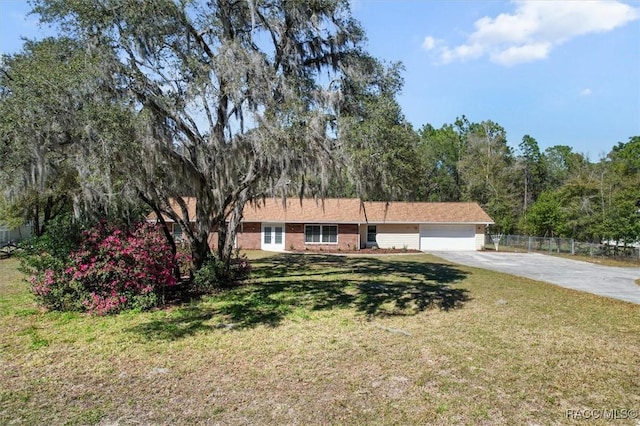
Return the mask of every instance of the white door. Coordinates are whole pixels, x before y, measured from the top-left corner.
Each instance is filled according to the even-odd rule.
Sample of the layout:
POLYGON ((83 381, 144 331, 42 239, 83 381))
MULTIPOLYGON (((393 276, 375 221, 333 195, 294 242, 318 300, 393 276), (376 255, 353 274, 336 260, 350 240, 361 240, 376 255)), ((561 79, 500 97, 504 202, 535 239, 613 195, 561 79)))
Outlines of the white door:
POLYGON ((261 240, 261 246, 262 250, 269 251, 284 251, 285 247, 285 232, 284 230, 285 228, 283 223, 262 223, 261 240))
POLYGON ((427 251, 475 251, 475 225, 420 225, 420 250, 427 251))

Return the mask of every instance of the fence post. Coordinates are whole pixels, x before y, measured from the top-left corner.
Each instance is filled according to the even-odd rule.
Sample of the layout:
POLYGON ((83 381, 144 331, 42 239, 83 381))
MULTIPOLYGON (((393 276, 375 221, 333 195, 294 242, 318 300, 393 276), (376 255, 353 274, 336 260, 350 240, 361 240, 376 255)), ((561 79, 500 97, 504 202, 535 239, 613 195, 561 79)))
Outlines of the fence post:
POLYGON ((571 242, 571 254, 574 255, 575 255, 575 241, 572 237, 571 242))
POLYGON ((531 252, 532 241, 532 237, 530 236, 529 235, 528 242, 528 252, 531 252))
POLYGON ((552 238, 549 238, 548 241, 549 241, 549 245, 548 250, 551 255, 552 249, 552 238))
MULTIPOLYGON (((501 233, 499 234, 492 234, 491 237, 492 240, 496 251, 499 251, 499 246, 501 238, 502 240, 503 234, 501 233)), ((508 245, 508 237, 507 235, 506 241, 506 245, 508 245)))

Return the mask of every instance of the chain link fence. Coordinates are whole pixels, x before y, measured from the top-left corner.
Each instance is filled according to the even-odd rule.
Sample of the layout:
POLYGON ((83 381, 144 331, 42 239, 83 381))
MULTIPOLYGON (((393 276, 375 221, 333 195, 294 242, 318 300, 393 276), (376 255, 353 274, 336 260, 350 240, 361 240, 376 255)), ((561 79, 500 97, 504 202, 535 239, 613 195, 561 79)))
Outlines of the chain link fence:
POLYGON ((22 226, 18 228, 12 229, 0 224, 0 246, 10 243, 15 243, 30 238, 32 235, 32 230, 30 226, 22 226))
POLYGON ((486 235, 485 244, 486 248, 495 248, 494 241, 499 241, 498 250, 503 247, 506 249, 515 249, 530 252, 536 252, 559 253, 597 257, 615 258, 640 262, 640 245, 625 245, 605 243, 596 243, 580 242, 570 238, 561 238, 539 237, 516 235, 486 235))

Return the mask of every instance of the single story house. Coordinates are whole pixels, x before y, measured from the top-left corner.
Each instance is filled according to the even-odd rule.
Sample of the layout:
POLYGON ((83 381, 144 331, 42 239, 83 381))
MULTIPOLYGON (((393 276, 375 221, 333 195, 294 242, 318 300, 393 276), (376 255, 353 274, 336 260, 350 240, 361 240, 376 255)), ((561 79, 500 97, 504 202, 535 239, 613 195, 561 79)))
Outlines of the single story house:
MULTIPOLYGON (((304 199, 292 198, 285 201, 278 199, 268 199, 245 205, 243 219, 237 231, 236 247, 247 249, 260 249, 268 251, 306 250, 335 250, 348 251, 371 247, 405 249, 415 249, 425 251, 466 251, 483 250, 485 242, 485 228, 494 222, 477 203, 447 202, 362 202, 358 199, 304 199)), ((186 199, 189 210, 195 211, 195 199, 186 199)), ((213 231, 209 240, 212 245, 217 244, 217 235, 213 231)), ((174 235, 180 239, 181 229, 174 223, 174 235)))

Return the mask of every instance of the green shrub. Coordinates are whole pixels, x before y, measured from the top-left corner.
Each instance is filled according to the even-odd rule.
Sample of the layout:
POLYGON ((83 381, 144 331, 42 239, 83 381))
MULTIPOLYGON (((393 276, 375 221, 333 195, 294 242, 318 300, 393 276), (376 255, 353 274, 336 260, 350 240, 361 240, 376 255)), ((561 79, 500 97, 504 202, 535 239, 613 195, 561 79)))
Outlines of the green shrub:
POLYGON ((216 254, 211 254, 194 276, 194 287, 197 291, 206 292, 219 288, 231 287, 248 278, 251 271, 251 266, 245 255, 240 255, 237 250, 230 260, 228 267, 216 254))
POLYGON ((62 270, 69 264, 71 253, 78 248, 82 239, 82 227, 78 222, 74 222, 69 214, 52 219, 47 225, 47 229, 43 235, 39 237, 34 237, 21 243, 22 252, 20 260, 21 266, 21 271, 28 275, 32 275, 38 273, 42 273, 47 270, 62 270))

